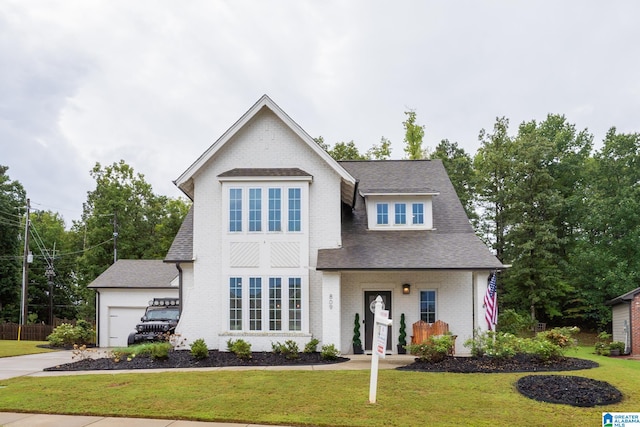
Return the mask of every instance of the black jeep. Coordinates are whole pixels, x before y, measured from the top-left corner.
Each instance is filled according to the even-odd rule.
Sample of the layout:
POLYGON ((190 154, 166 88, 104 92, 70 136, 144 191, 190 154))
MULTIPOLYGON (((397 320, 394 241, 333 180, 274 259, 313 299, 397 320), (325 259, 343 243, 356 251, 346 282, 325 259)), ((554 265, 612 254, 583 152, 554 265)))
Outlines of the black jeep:
POLYGON ((145 314, 141 319, 141 323, 137 324, 135 328, 137 332, 132 332, 128 337, 128 345, 133 345, 141 342, 152 341, 160 341, 167 340, 170 335, 174 333, 177 324, 179 319, 180 307, 178 298, 154 298, 146 309, 145 314))

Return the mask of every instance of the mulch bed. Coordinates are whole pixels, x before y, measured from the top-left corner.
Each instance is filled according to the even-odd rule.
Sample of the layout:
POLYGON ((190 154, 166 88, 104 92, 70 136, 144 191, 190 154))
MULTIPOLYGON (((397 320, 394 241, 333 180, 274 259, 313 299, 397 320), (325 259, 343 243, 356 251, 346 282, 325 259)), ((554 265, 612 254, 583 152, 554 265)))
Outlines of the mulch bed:
POLYGON ((271 352, 253 352, 251 358, 247 360, 238 358, 234 353, 210 350, 208 358, 200 359, 195 359, 188 350, 169 351, 169 358, 162 360, 154 359, 147 356, 136 356, 130 360, 124 359, 117 362, 110 358, 91 358, 91 353, 87 353, 88 357, 78 361, 48 368, 44 371, 71 371, 104 370, 149 369, 190 368, 245 366, 284 366, 330 364, 348 361, 348 358, 340 357, 334 360, 324 360, 319 353, 299 353, 299 357, 295 359, 287 359, 284 355, 271 352))
POLYGON ((621 401, 623 397, 622 393, 607 382, 576 376, 546 375, 530 375, 519 379, 516 385, 519 392, 529 398, 540 401, 551 403, 566 404, 579 407, 593 407, 597 405, 607 405, 617 403, 621 401))
POLYGON ((434 363, 422 362, 418 360, 409 365, 397 368, 400 370, 405 370, 437 372, 474 373, 527 372, 537 372, 560 371, 588 369, 600 366, 595 362, 577 358, 565 357, 548 361, 544 361, 530 355, 519 354, 511 358, 501 359, 486 357, 447 357, 441 362, 434 363))
MULTIPOLYGON (((341 357, 331 361, 322 359, 320 353, 299 353, 299 358, 287 359, 284 355, 271 352, 253 352, 250 360, 239 359, 234 353, 210 350, 208 358, 197 360, 187 350, 170 351, 167 360, 157 360, 147 356, 138 356, 128 360, 115 361, 111 358, 91 358, 92 353, 89 349, 82 357, 86 357, 81 360, 48 368, 44 371, 71 371, 149 369, 222 367, 239 366, 285 366, 326 364, 346 362, 349 358, 341 357)), ((614 387, 607 383, 577 376, 549 375, 529 375, 518 380, 516 387, 518 391, 529 398, 544 402, 586 407, 616 403, 623 398, 622 394, 614 387)), ((401 370, 429 372, 480 373, 539 372, 581 370, 600 366, 595 362, 587 360, 567 357, 548 361, 542 361, 534 357, 525 355, 518 355, 513 358, 501 360, 491 358, 449 357, 438 363, 421 362, 416 359, 413 363, 396 369, 401 370)))

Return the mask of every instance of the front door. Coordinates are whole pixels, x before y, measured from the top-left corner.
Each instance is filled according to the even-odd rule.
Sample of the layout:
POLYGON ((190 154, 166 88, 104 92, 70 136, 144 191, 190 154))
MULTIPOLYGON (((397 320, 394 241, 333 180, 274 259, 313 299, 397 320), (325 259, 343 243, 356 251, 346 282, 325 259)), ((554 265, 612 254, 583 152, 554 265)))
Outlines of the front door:
MULTIPOLYGON (((382 297, 384 309, 389 311, 389 318, 392 319, 391 306, 391 291, 365 291, 364 296, 365 308, 364 306, 365 320, 365 351, 372 351, 374 322, 374 314, 372 310, 376 299, 379 294, 382 297)), ((388 351, 392 350, 392 331, 390 330, 387 337, 387 349, 388 351)))

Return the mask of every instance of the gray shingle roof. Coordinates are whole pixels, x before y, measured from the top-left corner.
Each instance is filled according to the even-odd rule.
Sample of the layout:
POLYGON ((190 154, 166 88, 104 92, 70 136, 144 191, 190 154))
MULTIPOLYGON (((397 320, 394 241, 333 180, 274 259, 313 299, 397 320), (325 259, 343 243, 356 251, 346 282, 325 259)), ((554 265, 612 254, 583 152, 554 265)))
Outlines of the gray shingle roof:
POLYGON ((637 294, 640 293, 640 287, 637 288, 617 297, 607 302, 607 305, 616 305, 622 303, 626 301, 632 301, 637 294))
POLYGON ((395 194, 405 189, 422 189, 426 193, 438 192, 433 198, 433 222, 435 230, 415 231, 374 231, 368 229, 364 198, 360 195, 352 212, 343 215, 342 230, 342 247, 335 249, 320 249, 318 255, 317 268, 321 270, 374 269, 494 269, 504 267, 484 243, 476 236, 471 225, 440 160, 408 161, 345 161, 339 163, 359 181, 359 192, 366 195, 372 189, 387 189, 389 193, 395 194))
POLYGON ((170 288, 171 282, 179 275, 175 265, 165 263, 161 260, 135 260, 121 259, 112 265, 93 281, 88 287, 94 288, 170 288))
POLYGON ((166 262, 193 262, 193 204, 184 219, 178 232, 175 237, 169 250, 164 260, 166 262))

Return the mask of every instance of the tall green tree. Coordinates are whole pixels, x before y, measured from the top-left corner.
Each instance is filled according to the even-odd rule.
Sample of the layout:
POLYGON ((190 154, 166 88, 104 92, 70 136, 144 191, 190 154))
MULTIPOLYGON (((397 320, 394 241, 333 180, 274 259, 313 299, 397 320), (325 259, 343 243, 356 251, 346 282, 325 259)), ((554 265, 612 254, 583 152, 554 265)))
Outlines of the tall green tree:
POLYGON ((507 229, 506 211, 509 203, 507 189, 514 162, 515 149, 513 140, 509 133, 509 120, 504 117, 497 118, 491 134, 483 129, 480 131, 479 138, 481 145, 474 158, 473 165, 476 172, 476 196, 479 207, 480 217, 476 229, 483 239, 487 243, 493 248, 499 261, 505 262, 504 253, 506 242, 505 236, 507 229))
POLYGON ((353 140, 347 143, 343 142, 339 142, 335 144, 333 148, 328 151, 331 156, 338 161, 343 160, 367 160, 367 157, 359 152, 353 140))
POLYGON ((405 139, 404 137, 405 146, 404 150, 407 154, 409 160, 418 160, 427 158, 427 150, 422 147, 423 138, 425 133, 425 129, 424 125, 419 125, 416 123, 417 119, 415 110, 409 110, 404 113, 407 117, 403 124, 405 131, 405 139))
POLYGON ((386 160, 390 158, 391 152, 391 144, 390 140, 382 136, 379 144, 374 144, 366 153, 365 157, 369 159, 380 160, 386 160))
POLYGON ((441 159, 458 196, 468 216, 473 223, 477 220, 477 215, 474 204, 475 183, 476 179, 471 156, 455 142, 451 143, 448 139, 443 139, 431 155, 432 159, 441 159))
MULTIPOLYGON (((80 286, 84 287, 110 266, 116 259, 147 259, 162 258, 168 250, 172 240, 169 236, 175 236, 187 208, 165 197, 154 194, 151 185, 145 181, 144 175, 135 172, 132 167, 122 161, 104 167, 97 162, 90 174, 96 180, 96 188, 88 194, 87 200, 84 204, 81 221, 74 223, 73 229, 76 235, 76 241, 83 252, 78 261, 77 275, 80 286)), ((93 296, 91 292, 84 292, 84 304, 93 305, 93 296)))
POLYGON ((555 145, 541 132, 535 120, 521 125, 515 143, 514 157, 509 183, 506 189, 509 198, 506 216, 508 226, 505 239, 508 243, 505 248, 505 258, 513 265, 504 275, 504 301, 509 305, 520 306, 528 306, 532 319, 538 319, 538 311, 544 316, 552 317, 561 315, 562 300, 571 289, 564 281, 558 263, 557 255, 561 244, 555 221, 562 211, 562 196, 555 186, 554 178, 550 172, 550 167, 555 158, 555 145))
POLYGON ((18 322, 20 315, 20 305, 22 245, 21 237, 23 224, 22 219, 24 215, 26 203, 26 197, 24 189, 18 181, 12 181, 7 173, 9 167, 0 165, 0 321, 7 321, 18 322))

